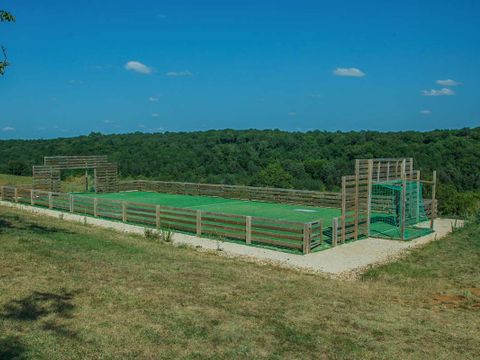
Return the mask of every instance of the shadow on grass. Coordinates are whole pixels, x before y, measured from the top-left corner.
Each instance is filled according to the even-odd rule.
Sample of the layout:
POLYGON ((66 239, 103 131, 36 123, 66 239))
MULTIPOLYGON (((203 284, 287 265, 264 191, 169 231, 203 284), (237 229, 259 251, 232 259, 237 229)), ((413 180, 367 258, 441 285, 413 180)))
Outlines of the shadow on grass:
POLYGON ((11 222, 5 219, 1 218, 0 219, 0 233, 7 229, 10 229, 14 227, 11 222))
POLYGON ((25 224, 22 228, 37 234, 46 234, 55 233, 70 234, 74 234, 73 232, 68 230, 56 228, 54 227, 46 226, 35 224, 25 224))
POLYGON ((74 308, 72 301, 77 292, 68 292, 63 290, 58 294, 47 292, 34 292, 28 296, 18 300, 13 300, 4 305, 3 311, 0 315, 0 319, 6 319, 15 320, 23 322, 30 322, 43 320, 43 318, 49 317, 40 324, 45 331, 52 331, 61 336, 72 337, 78 336, 75 332, 59 322, 63 319, 69 319, 74 308))
POLYGON ((22 359, 26 349, 25 347, 17 336, 0 336, 0 359, 22 359))
POLYGON ((34 223, 31 223, 17 216, 0 218, 0 233, 5 230, 8 229, 25 230, 37 234, 49 234, 53 233, 70 234, 74 234, 74 232, 64 229, 58 228, 51 226, 46 226, 34 223))

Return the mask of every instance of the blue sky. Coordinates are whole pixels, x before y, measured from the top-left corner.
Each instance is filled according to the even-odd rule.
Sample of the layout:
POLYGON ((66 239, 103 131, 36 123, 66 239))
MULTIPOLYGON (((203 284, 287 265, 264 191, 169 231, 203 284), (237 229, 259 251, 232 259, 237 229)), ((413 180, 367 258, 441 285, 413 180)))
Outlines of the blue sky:
POLYGON ((480 120, 480 1, 208 1, 2 1, 1 8, 11 11, 17 18, 16 23, 0 23, 0 43, 7 47, 11 66, 0 80, 0 138, 45 138, 86 134, 96 130, 105 133, 183 131, 229 128, 278 128, 288 130, 422 130, 479 126, 480 120))

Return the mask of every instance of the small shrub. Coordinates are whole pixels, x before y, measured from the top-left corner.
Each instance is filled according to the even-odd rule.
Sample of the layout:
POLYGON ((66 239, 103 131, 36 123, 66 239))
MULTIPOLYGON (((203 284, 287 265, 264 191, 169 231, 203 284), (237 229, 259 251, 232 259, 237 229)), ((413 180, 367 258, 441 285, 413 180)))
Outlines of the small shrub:
POLYGON ((144 236, 148 239, 156 240, 160 240, 161 238, 161 234, 152 229, 145 228, 144 231, 144 236))
POLYGON ((144 233, 144 234, 146 238, 159 241, 170 242, 172 241, 173 233, 170 229, 166 228, 157 230, 145 228, 144 233))
POLYGON ((217 241, 217 249, 215 250, 219 251, 223 251, 223 249, 222 245, 224 242, 225 241, 223 237, 218 240, 217 241))
POLYGON ((163 241, 167 242, 171 242, 173 237, 173 231, 169 230, 171 229, 165 228, 167 229, 161 229, 160 232, 160 236, 163 241))

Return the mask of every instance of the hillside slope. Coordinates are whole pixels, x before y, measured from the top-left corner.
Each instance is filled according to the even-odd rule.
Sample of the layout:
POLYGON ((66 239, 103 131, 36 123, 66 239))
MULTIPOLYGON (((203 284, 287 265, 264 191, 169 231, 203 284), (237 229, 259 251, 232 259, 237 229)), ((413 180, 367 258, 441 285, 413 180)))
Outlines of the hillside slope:
POLYGON ((415 251, 401 262, 370 270, 361 281, 348 282, 225 258, 214 254, 201 253, 189 248, 177 248, 154 239, 123 235, 109 231, 40 217, 0 207, 0 358, 18 357, 36 359, 90 358, 94 357, 117 358, 301 358, 305 359, 332 358, 480 358, 480 272, 480 225, 470 225, 441 240, 415 251))

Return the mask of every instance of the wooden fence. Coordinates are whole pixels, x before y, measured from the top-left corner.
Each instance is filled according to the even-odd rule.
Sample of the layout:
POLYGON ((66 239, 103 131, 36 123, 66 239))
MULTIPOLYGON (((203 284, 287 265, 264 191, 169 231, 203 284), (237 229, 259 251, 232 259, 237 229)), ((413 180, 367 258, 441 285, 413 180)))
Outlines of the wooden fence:
MULTIPOLYGON (((355 164, 355 175, 342 176, 341 209, 342 214, 339 220, 341 229, 338 238, 342 243, 351 240, 356 240, 361 237, 369 236, 370 232, 371 212, 390 213, 395 214, 396 209, 391 209, 391 199, 376 195, 372 198, 372 185, 396 180, 401 181, 402 191, 402 197, 400 201, 401 215, 400 234, 403 241, 406 227, 418 223, 419 216, 419 209, 417 209, 417 221, 412 221, 407 224, 405 211, 407 200, 420 204, 420 185, 430 184, 432 188, 432 200, 424 202, 426 213, 430 220, 430 228, 433 229, 434 220, 437 214, 437 202, 435 197, 436 181, 436 174, 434 170, 432 181, 420 180, 420 171, 414 169, 414 163, 413 158, 379 158, 375 159, 356 159, 355 164), (407 194, 407 181, 417 181, 416 192, 407 194)), ((338 229, 332 224, 332 244, 336 244, 337 240, 335 236, 338 229)))
POLYGON ((119 191, 137 190, 140 191, 152 191, 173 194, 211 196, 236 199, 254 200, 261 201, 284 203, 333 208, 340 208, 341 204, 341 194, 334 192, 324 192, 275 188, 244 186, 213 184, 189 183, 158 181, 136 180, 132 181, 122 181, 118 183, 119 191))
POLYGON ((369 232, 370 211, 369 200, 370 202, 371 183, 367 175, 342 176, 342 210, 340 219, 341 229, 340 238, 342 243, 352 240, 357 240, 358 238, 368 236, 369 232))
POLYGON ((74 169, 94 169, 95 192, 118 192, 117 187, 118 181, 117 177, 118 171, 116 163, 108 163, 106 155, 95 155, 93 156, 58 156, 44 157, 44 165, 33 165, 33 189, 56 192, 60 192, 61 186, 61 171, 67 169, 73 170, 74 169))
POLYGON ((55 192, 6 186, 1 186, 0 191, 0 200, 25 204, 59 210, 72 213, 115 220, 160 229, 166 229, 177 230, 195 234, 199 236, 213 236, 222 239, 232 239, 251 244, 269 245, 298 251, 306 254, 316 247, 323 244, 325 239, 322 221, 307 222, 307 223, 278 220, 268 218, 219 213, 149 204, 145 204, 55 192))

